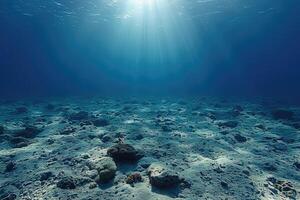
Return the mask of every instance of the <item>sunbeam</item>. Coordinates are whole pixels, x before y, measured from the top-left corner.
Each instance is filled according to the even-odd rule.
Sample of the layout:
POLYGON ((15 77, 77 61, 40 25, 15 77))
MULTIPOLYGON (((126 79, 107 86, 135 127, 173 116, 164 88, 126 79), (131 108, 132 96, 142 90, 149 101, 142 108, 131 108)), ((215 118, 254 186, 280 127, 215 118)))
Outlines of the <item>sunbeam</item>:
POLYGON ((157 0, 129 0, 123 5, 119 19, 120 19, 120 23, 114 27, 115 32, 112 37, 113 43, 112 41, 111 51, 114 55, 116 59, 122 60, 126 63, 126 72, 131 73, 135 76, 142 73, 147 74, 150 76, 163 76, 178 70, 184 65, 179 62, 192 62, 198 56, 195 50, 194 45, 198 37, 195 33, 192 22, 183 17, 179 13, 180 4, 173 3, 175 1, 157 0), (159 71, 162 73, 154 73, 159 71))

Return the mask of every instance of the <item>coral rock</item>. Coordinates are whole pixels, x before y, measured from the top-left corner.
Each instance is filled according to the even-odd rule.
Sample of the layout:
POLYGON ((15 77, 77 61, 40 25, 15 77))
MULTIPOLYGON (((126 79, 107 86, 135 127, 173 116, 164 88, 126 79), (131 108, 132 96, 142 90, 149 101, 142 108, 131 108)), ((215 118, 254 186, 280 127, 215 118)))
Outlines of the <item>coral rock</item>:
POLYGON ((97 182, 102 183, 108 182, 114 178, 116 173, 117 167, 115 163, 112 158, 108 157, 105 157, 101 159, 96 163, 96 168, 98 172, 97 182))
POLYGON ((182 181, 179 177, 177 173, 167 169, 164 167, 158 164, 153 164, 148 168, 148 172, 151 185, 160 188, 168 188, 173 187, 179 185, 182 181))
POLYGON ((132 146, 128 144, 118 144, 111 147, 107 150, 107 154, 115 160, 118 161, 126 161, 131 162, 139 160, 139 159, 144 156, 132 146))

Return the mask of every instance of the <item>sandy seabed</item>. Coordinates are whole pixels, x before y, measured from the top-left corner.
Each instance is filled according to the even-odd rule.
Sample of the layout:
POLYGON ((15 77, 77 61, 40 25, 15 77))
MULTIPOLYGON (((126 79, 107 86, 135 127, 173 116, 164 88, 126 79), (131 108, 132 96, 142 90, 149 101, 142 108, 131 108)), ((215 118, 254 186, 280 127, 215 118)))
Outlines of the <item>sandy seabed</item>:
POLYGON ((19 199, 103 200, 148 200, 185 199, 192 200, 207 199, 242 200, 261 199, 265 200, 274 199, 300 199, 300 107, 264 100, 229 100, 207 97, 182 99, 170 98, 127 99, 121 98, 82 98, 12 101, 2 101, 0 105, 0 199, 10 200, 19 199), (114 154, 107 151, 118 149, 114 154))

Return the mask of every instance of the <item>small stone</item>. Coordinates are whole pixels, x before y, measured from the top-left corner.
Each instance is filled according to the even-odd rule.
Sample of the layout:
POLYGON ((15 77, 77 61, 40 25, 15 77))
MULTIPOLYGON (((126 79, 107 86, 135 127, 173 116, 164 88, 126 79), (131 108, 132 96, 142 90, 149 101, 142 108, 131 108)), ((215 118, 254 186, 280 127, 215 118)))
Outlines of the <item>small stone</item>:
POLYGON ((295 162, 294 165, 296 168, 296 169, 300 170, 300 162, 295 162))
POLYGON ((18 131, 14 134, 17 137, 32 138, 37 137, 35 136, 41 132, 41 130, 40 130, 34 126, 26 126, 25 129, 18 131))
POLYGON ((219 132, 223 135, 225 135, 229 134, 229 132, 225 130, 226 131, 223 131, 219 132))
POLYGON ((93 189, 97 187, 97 183, 96 182, 92 182, 91 184, 90 182, 89 189, 93 189))
POLYGON ((69 120, 77 121, 84 120, 88 119, 89 115, 89 113, 85 111, 81 111, 79 112, 70 114, 68 118, 69 118, 69 120))
POLYGON ((105 183, 108 182, 114 178, 116 173, 117 167, 115 163, 112 158, 108 157, 105 157, 101 159, 96 163, 96 168, 98 172, 98 177, 99 175, 97 182, 101 183, 105 183))
POLYGON ((9 139, 10 142, 12 147, 15 148, 22 148, 27 146, 30 145, 30 141, 28 139, 21 137, 13 137, 9 139))
POLYGON ((10 193, 4 196, 0 195, 2 196, 0 196, 1 200, 15 200, 17 197, 17 195, 13 193, 10 193))
MULTIPOLYGON (((282 194, 283 194, 290 199, 297 199, 297 192, 294 188, 291 182, 289 182, 282 180, 277 180, 277 179, 273 177, 270 177, 266 180, 270 182, 271 182, 274 189, 278 190, 278 191, 273 193, 277 194, 279 190, 282 194)), ((271 186, 270 190, 272 188, 271 186)))
POLYGON ((90 179, 95 179, 98 175, 98 171, 96 170, 90 170, 85 173, 87 177, 92 178, 90 179))
POLYGON ((280 151, 287 151, 288 149, 287 145, 281 142, 275 142, 277 143, 273 144, 274 149, 280 151))
POLYGON ((56 107, 52 104, 48 104, 48 106, 47 104, 45 108, 50 111, 54 110, 55 108, 56 107))
POLYGON ((250 176, 250 172, 248 170, 244 170, 242 171, 246 176, 250 176))
POLYGON ((15 109, 15 113, 18 114, 23 114, 28 112, 28 109, 26 107, 22 106, 23 107, 18 107, 15 109))
POLYGON ((80 186, 78 187, 84 186, 92 182, 93 182, 95 181, 91 179, 86 177, 78 177, 76 180, 76 186, 80 186))
POLYGON ((151 157, 146 157, 142 158, 139 162, 139 165, 143 168, 145 169, 149 167, 152 163, 156 162, 157 160, 151 157))
POLYGON ((227 127, 228 128, 234 128, 238 126, 238 122, 236 121, 226 121, 224 122, 220 122, 219 121, 218 126, 225 128, 227 127))
POLYGON ((72 177, 64 176, 66 177, 62 177, 57 183, 57 187, 63 189, 75 189, 76 187, 76 182, 73 177, 72 177))
POLYGON ((136 134, 138 135, 135 135, 131 138, 134 140, 141 140, 145 137, 141 134, 136 134))
POLYGON ((4 133, 4 127, 0 125, 0 135, 4 133))
POLYGON ((212 169, 217 173, 224 173, 224 169, 223 171, 220 167, 216 167, 218 168, 212 169))
POLYGON ((107 154, 115 160, 118 161, 122 161, 133 162, 139 160, 139 159, 144 156, 132 146, 128 144, 118 144, 111 147, 107 150, 107 154))
POLYGON ((233 117, 237 117, 242 114, 241 113, 241 112, 237 110, 232 110, 231 113, 233 117))
POLYGON ((10 172, 16 169, 16 163, 12 161, 9 161, 7 165, 6 166, 5 172, 10 172))
POLYGON ((268 177, 267 180, 268 181, 273 184, 275 184, 277 181, 278 180, 274 177, 268 177))
POLYGON ((294 113, 292 111, 283 109, 276 109, 278 110, 273 110, 272 113, 273 118, 276 120, 282 119, 285 120, 289 120, 293 119, 294 113))
POLYGON ((289 143, 294 143, 295 141, 295 139, 290 137, 291 136, 285 136, 281 137, 278 139, 286 143, 291 144, 289 143))
POLYGON ((300 129, 300 122, 294 122, 296 123, 293 123, 290 125, 296 129, 300 129))
POLYGON ((182 181, 179 177, 177 173, 173 171, 166 169, 165 167, 158 164, 151 164, 149 168, 148 167, 148 172, 151 185, 160 188, 166 188, 175 187, 181 183, 182 181))
POLYGON ((97 119, 91 122, 95 125, 93 126, 100 127, 104 127, 109 125, 109 121, 105 119, 97 119))
POLYGON ((44 172, 40 174, 40 181, 44 181, 49 179, 49 178, 53 176, 53 173, 50 171, 46 171, 48 172, 44 172))
POLYGON ((48 140, 46 141, 48 145, 54 144, 55 142, 56 141, 52 138, 48 138, 50 139, 46 139, 48 140))
POLYGON ((222 181, 221 180, 221 185, 223 189, 228 190, 229 188, 228 184, 226 182, 222 181))
POLYGON ((169 126, 165 125, 164 125, 161 127, 163 132, 171 132, 172 130, 169 126))
POLYGON ((275 164, 269 163, 264 163, 263 165, 263 169, 267 170, 268 171, 276 171, 277 170, 277 166, 276 168, 275 164))
POLYGON ((90 158, 90 155, 88 154, 83 154, 81 157, 84 159, 86 159, 90 158))
POLYGON ((101 137, 101 141, 105 143, 113 140, 113 138, 108 134, 105 135, 101 137))
POLYGON ((262 124, 256 124, 255 127, 262 130, 266 130, 266 127, 262 124))
POLYGON ((142 176, 138 173, 134 173, 132 174, 128 176, 127 175, 126 182, 126 183, 131 185, 135 183, 142 182, 142 176))
POLYGON ((74 133, 76 130, 76 128, 72 127, 67 127, 63 129, 60 133, 62 135, 68 135, 74 133))
POLYGON ((247 141, 247 138, 239 134, 235 134, 237 135, 234 135, 235 140, 240 143, 243 143, 247 141))
POLYGON ((236 111, 242 112, 244 110, 242 106, 238 105, 237 105, 235 106, 234 106, 233 110, 238 110, 236 111))

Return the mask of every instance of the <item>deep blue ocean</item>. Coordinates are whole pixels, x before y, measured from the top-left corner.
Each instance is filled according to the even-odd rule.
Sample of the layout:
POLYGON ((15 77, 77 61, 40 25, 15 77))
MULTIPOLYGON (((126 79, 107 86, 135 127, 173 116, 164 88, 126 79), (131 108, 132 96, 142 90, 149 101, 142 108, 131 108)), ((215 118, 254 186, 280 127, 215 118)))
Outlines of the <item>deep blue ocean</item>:
POLYGON ((83 0, 0 0, 0 95, 4 98, 20 97, 86 95, 204 95, 250 97, 269 97, 297 102, 300 98, 300 2, 296 0, 83 0))

